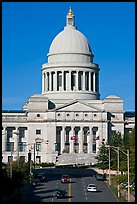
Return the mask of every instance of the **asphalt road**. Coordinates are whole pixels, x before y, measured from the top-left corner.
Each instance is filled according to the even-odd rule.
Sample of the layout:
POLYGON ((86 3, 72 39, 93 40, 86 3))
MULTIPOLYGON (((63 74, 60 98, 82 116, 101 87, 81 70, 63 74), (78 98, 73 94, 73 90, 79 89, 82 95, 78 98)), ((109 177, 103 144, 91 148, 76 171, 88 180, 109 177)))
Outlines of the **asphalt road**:
POLYGON ((76 172, 72 174, 70 169, 69 174, 70 174, 72 178, 72 182, 70 183, 61 183, 61 174, 57 175, 53 173, 49 175, 47 175, 46 179, 41 186, 33 187, 29 192, 29 196, 27 196, 27 202, 117 202, 117 201, 115 197, 111 192, 104 181, 97 181, 95 177, 93 177, 93 175, 88 172, 87 175, 84 171, 84 173, 80 172, 78 173, 76 172), (59 189, 64 189, 66 190, 68 194, 68 198, 58 199, 56 197, 56 190, 58 190, 59 189), (93 183, 97 185, 99 191, 97 192, 88 192, 87 193, 86 188, 89 183, 93 183))

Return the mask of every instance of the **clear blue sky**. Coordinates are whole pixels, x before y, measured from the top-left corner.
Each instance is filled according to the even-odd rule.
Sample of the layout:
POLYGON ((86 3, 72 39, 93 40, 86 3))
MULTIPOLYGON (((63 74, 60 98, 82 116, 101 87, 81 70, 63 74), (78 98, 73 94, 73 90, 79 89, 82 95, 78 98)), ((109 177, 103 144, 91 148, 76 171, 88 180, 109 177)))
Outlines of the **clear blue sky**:
POLYGON ((99 64, 100 70, 99 76, 100 88, 100 99, 104 99, 107 95, 116 95, 120 97, 124 100, 124 111, 131 111, 135 110, 135 2, 9 2, 3 2, 2 5, 2 109, 15 110, 23 109, 21 108, 32 94, 41 94, 42 90, 42 83, 41 70, 42 64, 47 63, 47 54, 49 51, 50 44, 56 35, 63 30, 66 23, 66 16, 71 5, 75 17, 75 24, 78 30, 83 33, 88 40, 94 54, 94 63, 99 64))

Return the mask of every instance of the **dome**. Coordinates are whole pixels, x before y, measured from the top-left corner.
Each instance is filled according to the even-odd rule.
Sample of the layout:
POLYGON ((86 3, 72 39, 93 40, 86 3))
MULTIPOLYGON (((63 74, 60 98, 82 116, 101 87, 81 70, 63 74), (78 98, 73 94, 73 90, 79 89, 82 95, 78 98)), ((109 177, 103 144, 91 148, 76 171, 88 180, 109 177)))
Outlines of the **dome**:
POLYGON ((78 31, 74 25, 74 16, 72 10, 70 10, 67 16, 66 21, 66 25, 64 28, 64 30, 59 33, 53 40, 50 46, 48 55, 48 63, 53 64, 58 63, 79 63, 77 62, 84 63, 88 63, 93 62, 93 59, 94 55, 93 55, 89 44, 88 41, 84 35, 79 31, 78 31))
POLYGON ((75 53, 91 55, 91 49, 87 40, 86 37, 73 26, 69 25, 70 26, 66 26, 63 31, 58 34, 54 39, 51 44, 49 51, 49 55, 53 54, 66 53, 75 53))
POLYGON ((46 95, 50 101, 58 100, 62 100, 66 99, 71 100, 75 98, 79 100, 90 99, 94 100, 99 99, 99 69, 98 64, 92 62, 94 57, 87 39, 75 26, 74 19, 74 15, 71 8, 70 8, 68 13, 66 17, 66 24, 63 29, 53 40, 50 46, 49 51, 47 55, 48 59, 48 62, 42 65, 42 94, 46 95))

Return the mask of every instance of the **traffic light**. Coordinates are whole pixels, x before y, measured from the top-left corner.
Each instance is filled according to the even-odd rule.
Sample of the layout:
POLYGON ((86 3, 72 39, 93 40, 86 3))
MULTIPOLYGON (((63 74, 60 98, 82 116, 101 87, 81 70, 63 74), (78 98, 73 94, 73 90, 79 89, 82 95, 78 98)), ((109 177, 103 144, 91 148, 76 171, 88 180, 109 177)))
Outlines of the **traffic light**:
POLYGON ((32 161, 31 160, 31 151, 29 151, 28 156, 28 162, 32 161))

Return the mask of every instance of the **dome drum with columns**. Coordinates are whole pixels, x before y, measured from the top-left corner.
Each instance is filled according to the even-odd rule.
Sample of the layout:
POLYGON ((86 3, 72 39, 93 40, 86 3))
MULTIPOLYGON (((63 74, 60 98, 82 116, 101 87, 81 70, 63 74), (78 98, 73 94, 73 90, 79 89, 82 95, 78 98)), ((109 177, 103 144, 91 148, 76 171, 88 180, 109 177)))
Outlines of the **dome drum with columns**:
POLYGON ((48 55, 48 64, 43 64, 42 69, 42 94, 47 94, 50 99, 60 99, 68 97, 70 99, 74 99, 75 96, 77 100, 78 99, 99 99, 99 69, 98 65, 93 63, 93 59, 94 55, 93 55, 89 44, 86 38, 82 33, 78 31, 74 25, 74 16, 71 7, 66 18, 66 25, 63 31, 58 34, 54 39, 51 44, 48 55))

